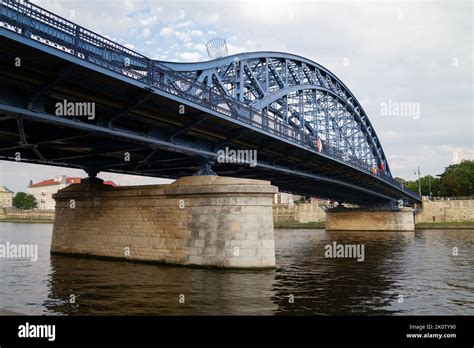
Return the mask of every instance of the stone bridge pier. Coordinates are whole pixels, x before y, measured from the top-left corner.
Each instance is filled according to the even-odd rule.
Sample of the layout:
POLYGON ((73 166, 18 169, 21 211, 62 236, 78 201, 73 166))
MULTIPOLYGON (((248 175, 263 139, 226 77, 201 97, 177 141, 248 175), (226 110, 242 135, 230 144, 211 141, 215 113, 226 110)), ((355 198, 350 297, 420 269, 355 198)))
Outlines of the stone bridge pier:
POLYGON ((267 181, 214 176, 193 176, 181 178, 171 184, 159 185, 116 187, 104 185, 100 179, 86 180, 79 184, 72 184, 55 194, 56 206, 51 252, 56 253, 193 266, 206 266, 240 268, 275 268, 275 253, 272 206, 274 194, 279 190, 267 181))
POLYGON ((405 207, 399 210, 376 210, 350 209, 339 209, 326 211, 326 231, 394 231, 407 232, 415 230, 414 213, 413 209, 405 207))

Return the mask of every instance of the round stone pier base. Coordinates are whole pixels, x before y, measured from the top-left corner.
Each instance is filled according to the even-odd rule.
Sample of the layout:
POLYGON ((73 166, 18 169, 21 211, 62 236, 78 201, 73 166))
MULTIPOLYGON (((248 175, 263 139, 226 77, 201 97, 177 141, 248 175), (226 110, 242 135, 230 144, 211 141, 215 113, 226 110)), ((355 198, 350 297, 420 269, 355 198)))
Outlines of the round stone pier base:
POLYGON ((275 255, 272 204, 277 188, 266 181, 213 176, 182 177, 172 184, 160 185, 113 187, 96 182, 87 182, 68 186, 55 195, 56 207, 51 249, 51 253, 73 254, 151 262, 187 265, 241 268, 270 268, 275 266, 275 255))

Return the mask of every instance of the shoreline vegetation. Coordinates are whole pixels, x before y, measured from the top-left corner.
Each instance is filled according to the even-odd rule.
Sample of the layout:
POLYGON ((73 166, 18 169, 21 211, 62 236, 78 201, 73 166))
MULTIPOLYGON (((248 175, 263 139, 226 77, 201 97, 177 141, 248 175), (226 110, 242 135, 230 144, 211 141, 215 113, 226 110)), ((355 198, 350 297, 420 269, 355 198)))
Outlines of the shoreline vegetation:
POLYGON ((458 222, 454 221, 456 222, 436 222, 420 223, 416 223, 415 226, 416 229, 437 229, 435 228, 444 229, 474 229, 474 221, 470 221, 458 222))
MULTIPOLYGON (((441 222, 419 223, 415 223, 415 229, 474 229, 474 221, 466 221, 464 222, 441 222)), ((275 229, 325 229, 325 222, 310 222, 306 223, 290 222, 286 222, 284 223, 275 223, 274 226, 275 229)))
MULTIPOLYGON (((418 223, 414 224, 416 229, 474 229, 474 221, 465 221, 463 222, 440 222, 418 223)), ((293 222, 281 222, 277 223, 274 223, 274 229, 325 229, 325 222, 309 222, 305 223, 293 222)), ((17 223, 47 223, 51 224, 55 221, 53 219, 41 218, 30 218, 26 219, 16 218, 2 218, 0 222, 17 223)))
POLYGON ((309 222, 305 223, 293 222, 280 222, 278 223, 274 223, 274 228, 277 229, 324 229, 325 227, 325 222, 309 222))

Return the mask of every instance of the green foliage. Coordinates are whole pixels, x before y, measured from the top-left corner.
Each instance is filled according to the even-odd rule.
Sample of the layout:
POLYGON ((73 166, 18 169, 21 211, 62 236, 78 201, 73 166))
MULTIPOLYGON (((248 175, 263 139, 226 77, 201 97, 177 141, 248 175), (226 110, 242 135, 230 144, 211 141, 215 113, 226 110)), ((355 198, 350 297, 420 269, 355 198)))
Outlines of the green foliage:
MULTIPOLYGON (((430 185, 431 187, 431 192, 432 196, 439 196, 439 191, 440 179, 432 176, 428 175, 420 178, 421 188, 421 192, 423 196, 429 196, 430 190, 430 185)), ((410 182, 407 182, 406 187, 415 192, 418 193, 419 189, 418 186, 418 180, 410 182)))
POLYGON ((445 170, 443 174, 441 175, 439 191, 441 196, 467 196, 472 195, 474 187, 474 161, 470 160, 463 160, 461 163, 448 166, 445 170))
POLYGON ((38 205, 36 200, 34 196, 30 194, 28 194, 24 192, 17 192, 14 197, 12 202, 14 207, 20 209, 32 209, 37 207, 38 205))
POLYGON ((404 185, 406 185, 406 180, 402 178, 398 177, 393 178, 400 183, 404 185))
MULTIPOLYGON (((467 196, 474 195, 474 161, 470 160, 463 160, 461 163, 448 166, 439 178, 428 175, 420 178, 421 188, 421 192, 423 196, 429 196, 429 187, 431 184, 431 192, 433 197, 462 196, 467 196)), ((417 193, 418 193, 418 180, 412 181, 410 182, 398 177, 394 178, 400 182, 405 184, 407 188, 417 193)))

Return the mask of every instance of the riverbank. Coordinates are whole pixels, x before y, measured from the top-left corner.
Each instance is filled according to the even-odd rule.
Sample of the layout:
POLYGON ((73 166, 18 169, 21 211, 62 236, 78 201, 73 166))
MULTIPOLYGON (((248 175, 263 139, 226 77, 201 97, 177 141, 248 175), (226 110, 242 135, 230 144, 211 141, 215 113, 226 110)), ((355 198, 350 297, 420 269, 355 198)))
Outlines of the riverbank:
MULTIPOLYGON (((466 222, 440 222, 418 223, 414 224, 416 229, 474 229, 474 221, 468 221, 466 222)), ((325 229, 325 222, 309 222, 305 223, 291 222, 279 222, 274 224, 274 229, 325 229)), ((2 222, 17 223, 26 223, 31 224, 38 223, 51 224, 55 221, 52 219, 47 219, 43 218, 37 219, 30 219, 7 218, 5 219, 0 219, 0 223, 2 222)))
POLYGON ((9 207, 11 208, 0 208, 0 222, 23 223, 53 223, 54 219, 54 210, 52 209, 47 210, 43 209, 35 209, 25 210, 9 207))
POLYGON ((274 224, 274 228, 277 229, 324 229, 325 227, 325 222, 308 222, 304 223, 294 222, 275 222, 274 224))
POLYGON ((434 222, 416 223, 415 226, 416 229, 474 229, 474 221, 464 221, 462 222, 434 222))
MULTIPOLYGON (((474 229, 474 221, 468 221, 466 222, 441 222, 419 223, 415 224, 415 229, 474 229)), ((303 223, 291 222, 283 223, 274 223, 274 228, 277 229, 325 229, 325 222, 313 222, 303 223)))
POLYGON ((28 219, 10 218, 6 218, 4 219, 0 219, 0 224, 1 222, 16 223, 46 223, 51 224, 55 221, 52 219, 43 219, 45 218, 37 219, 28 219))
POLYGON ((20 316, 25 315, 20 313, 19 313, 3 309, 0 308, 0 316, 20 316))

